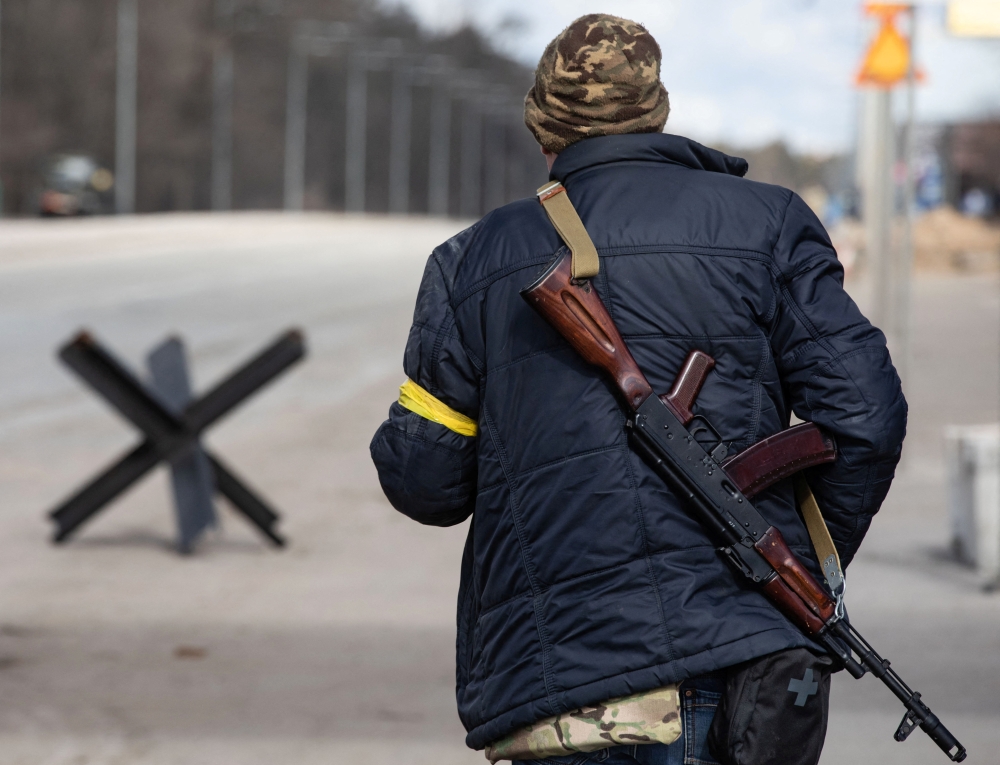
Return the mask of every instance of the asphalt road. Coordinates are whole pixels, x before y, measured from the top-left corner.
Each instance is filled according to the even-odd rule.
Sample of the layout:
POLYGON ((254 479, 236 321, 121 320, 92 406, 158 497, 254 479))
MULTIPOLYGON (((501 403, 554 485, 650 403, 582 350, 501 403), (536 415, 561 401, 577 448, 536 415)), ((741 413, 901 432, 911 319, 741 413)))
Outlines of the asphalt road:
MULTIPOLYGON (((401 357, 422 266, 431 248, 461 226, 454 222, 382 218, 234 214, 0 224, 0 764, 245 765, 284 763, 463 765, 485 761, 465 748, 453 698, 454 603, 465 527, 427 530, 394 513, 381 495, 366 447, 402 380, 401 357), (83 481, 137 441, 135 432, 55 361, 55 348, 83 326, 139 370, 146 351, 170 333, 180 333, 188 344, 197 390, 203 390, 290 325, 305 328, 310 357, 211 431, 209 444, 281 511, 290 547, 276 552, 226 507, 221 528, 192 557, 180 558, 170 549, 174 531, 165 472, 157 471, 93 521, 69 545, 53 547, 45 513, 83 481)), ((907 461, 849 576, 849 602, 855 622, 970 748, 969 763, 1000 764, 1000 596, 979 592, 973 574, 948 560, 941 433, 943 425, 997 420, 1000 298, 996 276, 919 279, 915 292, 916 340, 907 461)), ((904 745, 891 740, 903 710, 875 680, 837 677, 824 763, 939 763, 945 760, 919 731, 904 745)), ((864 284, 852 286, 864 305, 864 284)))

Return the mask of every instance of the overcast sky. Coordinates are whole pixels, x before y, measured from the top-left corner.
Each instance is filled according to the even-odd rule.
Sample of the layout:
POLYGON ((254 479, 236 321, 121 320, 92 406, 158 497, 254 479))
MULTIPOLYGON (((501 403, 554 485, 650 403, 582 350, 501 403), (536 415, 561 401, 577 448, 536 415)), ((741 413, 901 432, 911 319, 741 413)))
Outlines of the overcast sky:
MULTIPOLYGON (((605 11, 641 22, 652 32, 663 50, 662 78, 670 94, 672 110, 667 129, 706 142, 726 141, 741 146, 754 146, 782 137, 799 150, 821 152, 846 150, 853 144, 857 119, 853 78, 873 27, 862 15, 861 3, 848 0, 622 0, 590 4, 574 0, 384 0, 387 5, 406 5, 426 27, 445 32, 468 19, 485 31, 502 29, 504 19, 520 18, 525 26, 502 37, 504 50, 533 67, 548 41, 580 14, 605 11)), ((922 21, 918 29, 918 59, 929 78, 918 94, 918 114, 923 120, 946 121, 1000 114, 1000 40, 952 39, 944 27, 944 3, 927 3, 921 7, 922 21)))

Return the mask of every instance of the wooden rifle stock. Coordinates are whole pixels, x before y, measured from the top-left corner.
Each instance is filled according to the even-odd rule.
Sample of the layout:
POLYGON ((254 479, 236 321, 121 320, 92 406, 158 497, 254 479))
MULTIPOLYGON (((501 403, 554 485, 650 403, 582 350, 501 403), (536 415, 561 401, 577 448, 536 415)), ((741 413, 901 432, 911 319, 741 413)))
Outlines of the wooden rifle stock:
MULTIPOLYGON (((555 260, 541 276, 521 294, 571 345, 586 361, 600 368, 614 380, 626 403, 634 411, 653 393, 653 389, 634 360, 606 307, 589 280, 576 281, 572 277, 571 255, 567 253, 555 260)), ((716 363, 708 354, 696 350, 689 354, 669 393, 659 397, 685 425, 694 417, 691 409, 708 374, 716 363)))
POLYGON ((535 283, 521 291, 522 296, 555 328, 586 361, 602 369, 615 383, 630 409, 636 410, 654 391, 634 360, 605 306, 589 280, 577 282, 572 277, 571 253, 567 252, 561 257, 557 258, 535 283))

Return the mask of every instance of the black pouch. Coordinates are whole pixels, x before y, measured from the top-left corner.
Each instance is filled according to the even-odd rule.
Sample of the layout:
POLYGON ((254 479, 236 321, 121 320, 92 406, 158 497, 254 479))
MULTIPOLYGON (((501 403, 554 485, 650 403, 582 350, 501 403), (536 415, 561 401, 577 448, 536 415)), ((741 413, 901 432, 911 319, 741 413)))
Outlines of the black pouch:
POLYGON ((731 668, 727 674, 724 691, 708 735, 708 749, 721 765, 818 765, 828 724, 830 680, 834 668, 832 660, 803 648, 797 648, 771 654, 731 668))

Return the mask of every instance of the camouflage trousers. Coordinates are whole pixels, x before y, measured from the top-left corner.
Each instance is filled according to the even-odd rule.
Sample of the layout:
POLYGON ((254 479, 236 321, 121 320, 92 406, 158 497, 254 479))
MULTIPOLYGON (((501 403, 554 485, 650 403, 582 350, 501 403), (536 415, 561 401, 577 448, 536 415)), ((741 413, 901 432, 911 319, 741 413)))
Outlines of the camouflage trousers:
POLYGON ((682 737, 670 745, 661 744, 616 746, 595 751, 548 758, 541 760, 527 760, 515 761, 512 765, 719 765, 708 751, 707 743, 708 732, 722 693, 723 681, 713 678, 698 678, 683 682, 680 687, 682 737))

